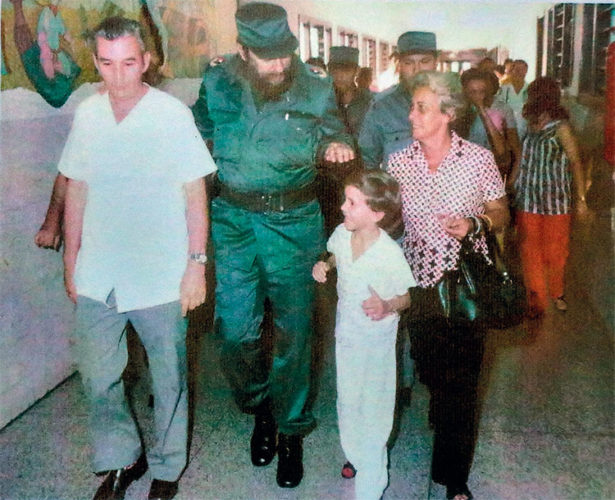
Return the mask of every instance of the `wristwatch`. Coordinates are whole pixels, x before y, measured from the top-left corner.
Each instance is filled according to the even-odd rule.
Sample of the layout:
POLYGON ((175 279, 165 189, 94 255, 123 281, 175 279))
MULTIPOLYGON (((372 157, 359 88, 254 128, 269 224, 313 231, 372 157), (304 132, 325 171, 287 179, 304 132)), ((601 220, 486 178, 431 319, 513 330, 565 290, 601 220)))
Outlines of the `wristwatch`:
POLYGON ((191 253, 189 256, 190 260, 200 264, 206 264, 207 260, 208 260, 207 257, 206 253, 191 253))

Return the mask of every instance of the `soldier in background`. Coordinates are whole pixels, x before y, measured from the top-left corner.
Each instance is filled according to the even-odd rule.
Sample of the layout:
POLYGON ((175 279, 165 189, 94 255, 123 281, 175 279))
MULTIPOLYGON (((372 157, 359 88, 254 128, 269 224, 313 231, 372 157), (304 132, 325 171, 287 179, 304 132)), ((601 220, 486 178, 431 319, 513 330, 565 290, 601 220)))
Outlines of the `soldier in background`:
MULTIPOLYGON (((356 148, 360 129, 365 115, 373 99, 373 95, 369 90, 359 87, 357 81, 359 70, 359 52, 357 48, 342 46, 332 46, 330 50, 330 57, 328 67, 329 73, 333 80, 337 104, 347 132, 351 134, 356 148)), ((348 174, 359 167, 359 159, 338 166, 332 165, 322 161, 319 175, 319 198, 323 212, 327 235, 331 234, 337 225, 341 224, 343 217, 340 209, 342 202, 342 182, 348 174)))
POLYGON ((377 168, 386 165, 389 154, 400 149, 409 143, 411 139, 411 126, 408 118, 412 95, 408 89, 412 77, 419 71, 432 71, 436 69, 437 63, 436 37, 434 33, 410 31, 402 34, 399 38, 397 43, 398 51, 399 83, 379 94, 366 114, 359 137, 359 148, 365 168, 377 168))

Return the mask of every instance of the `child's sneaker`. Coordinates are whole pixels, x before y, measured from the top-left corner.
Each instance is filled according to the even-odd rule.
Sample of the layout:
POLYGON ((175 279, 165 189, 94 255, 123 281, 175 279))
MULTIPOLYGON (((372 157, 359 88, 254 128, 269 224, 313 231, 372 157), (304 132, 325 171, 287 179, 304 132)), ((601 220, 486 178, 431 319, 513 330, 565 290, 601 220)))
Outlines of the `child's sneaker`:
POLYGON ((342 467, 341 472, 342 477, 346 479, 350 479, 354 478, 356 474, 356 470, 354 466, 349 462, 347 460, 342 467))

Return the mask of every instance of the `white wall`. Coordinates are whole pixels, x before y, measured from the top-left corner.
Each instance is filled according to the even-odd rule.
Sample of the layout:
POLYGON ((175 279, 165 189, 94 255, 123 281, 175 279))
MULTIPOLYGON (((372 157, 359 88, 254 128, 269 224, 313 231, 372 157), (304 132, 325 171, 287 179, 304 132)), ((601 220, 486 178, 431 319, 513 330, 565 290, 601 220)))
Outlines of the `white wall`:
POLYGON ((61 255, 57 252, 40 250, 33 244, 33 237, 42 221, 55 175, 55 166, 70 125, 71 114, 56 112, 25 119, 21 113, 16 114, 15 119, 9 120, 10 108, 23 103, 24 115, 34 109, 31 103, 40 101, 42 110, 46 105, 37 94, 21 89, 2 92, 1 153, 2 173, 1 177, 0 224, 1 247, 0 262, 0 428, 55 386, 73 371, 68 344, 71 327, 71 307, 63 292, 61 255))
MULTIPOLYGON (((60 109, 50 108, 37 93, 23 89, 14 89, 1 92, 0 109, 0 406, 0 429, 61 382, 75 370, 68 342, 73 326, 73 307, 64 292, 61 253, 37 248, 32 241, 43 219, 57 170, 57 163, 70 128, 75 106, 94 91, 94 85, 86 84, 76 90, 65 105, 60 109)), ((198 94, 199 79, 171 81, 163 88, 187 103, 193 103, 198 94)))

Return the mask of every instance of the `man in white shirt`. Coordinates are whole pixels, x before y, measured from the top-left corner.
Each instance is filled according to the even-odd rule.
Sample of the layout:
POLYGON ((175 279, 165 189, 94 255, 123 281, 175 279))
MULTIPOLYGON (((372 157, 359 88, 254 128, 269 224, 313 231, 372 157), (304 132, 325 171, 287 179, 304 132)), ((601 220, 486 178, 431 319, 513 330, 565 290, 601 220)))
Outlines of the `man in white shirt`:
POLYGON ((198 132, 189 109, 174 98, 141 82, 151 56, 145 51, 138 22, 116 17, 104 20, 96 30, 94 62, 105 84, 104 90, 85 100, 78 108, 58 169, 68 179, 64 220, 64 245, 65 285, 68 296, 76 305, 75 353, 86 392, 91 404, 90 414, 94 472, 108 471, 94 499, 122 499, 129 484, 140 477, 149 465, 152 481, 149 498, 171 498, 176 495, 179 477, 187 462, 186 313, 205 302, 205 271, 208 218, 204 176, 217 169, 198 132), (127 361, 125 327, 130 320, 147 351, 155 401, 156 445, 145 455, 134 420, 125 399, 121 376, 127 361))
POLYGON ((517 132, 520 141, 522 142, 527 132, 527 124, 522 115, 523 107, 528 98, 527 91, 528 83, 524 80, 528 70, 528 65, 524 60, 518 59, 513 62, 510 77, 507 82, 502 84, 496 99, 510 106, 513 111, 516 124, 517 132))

